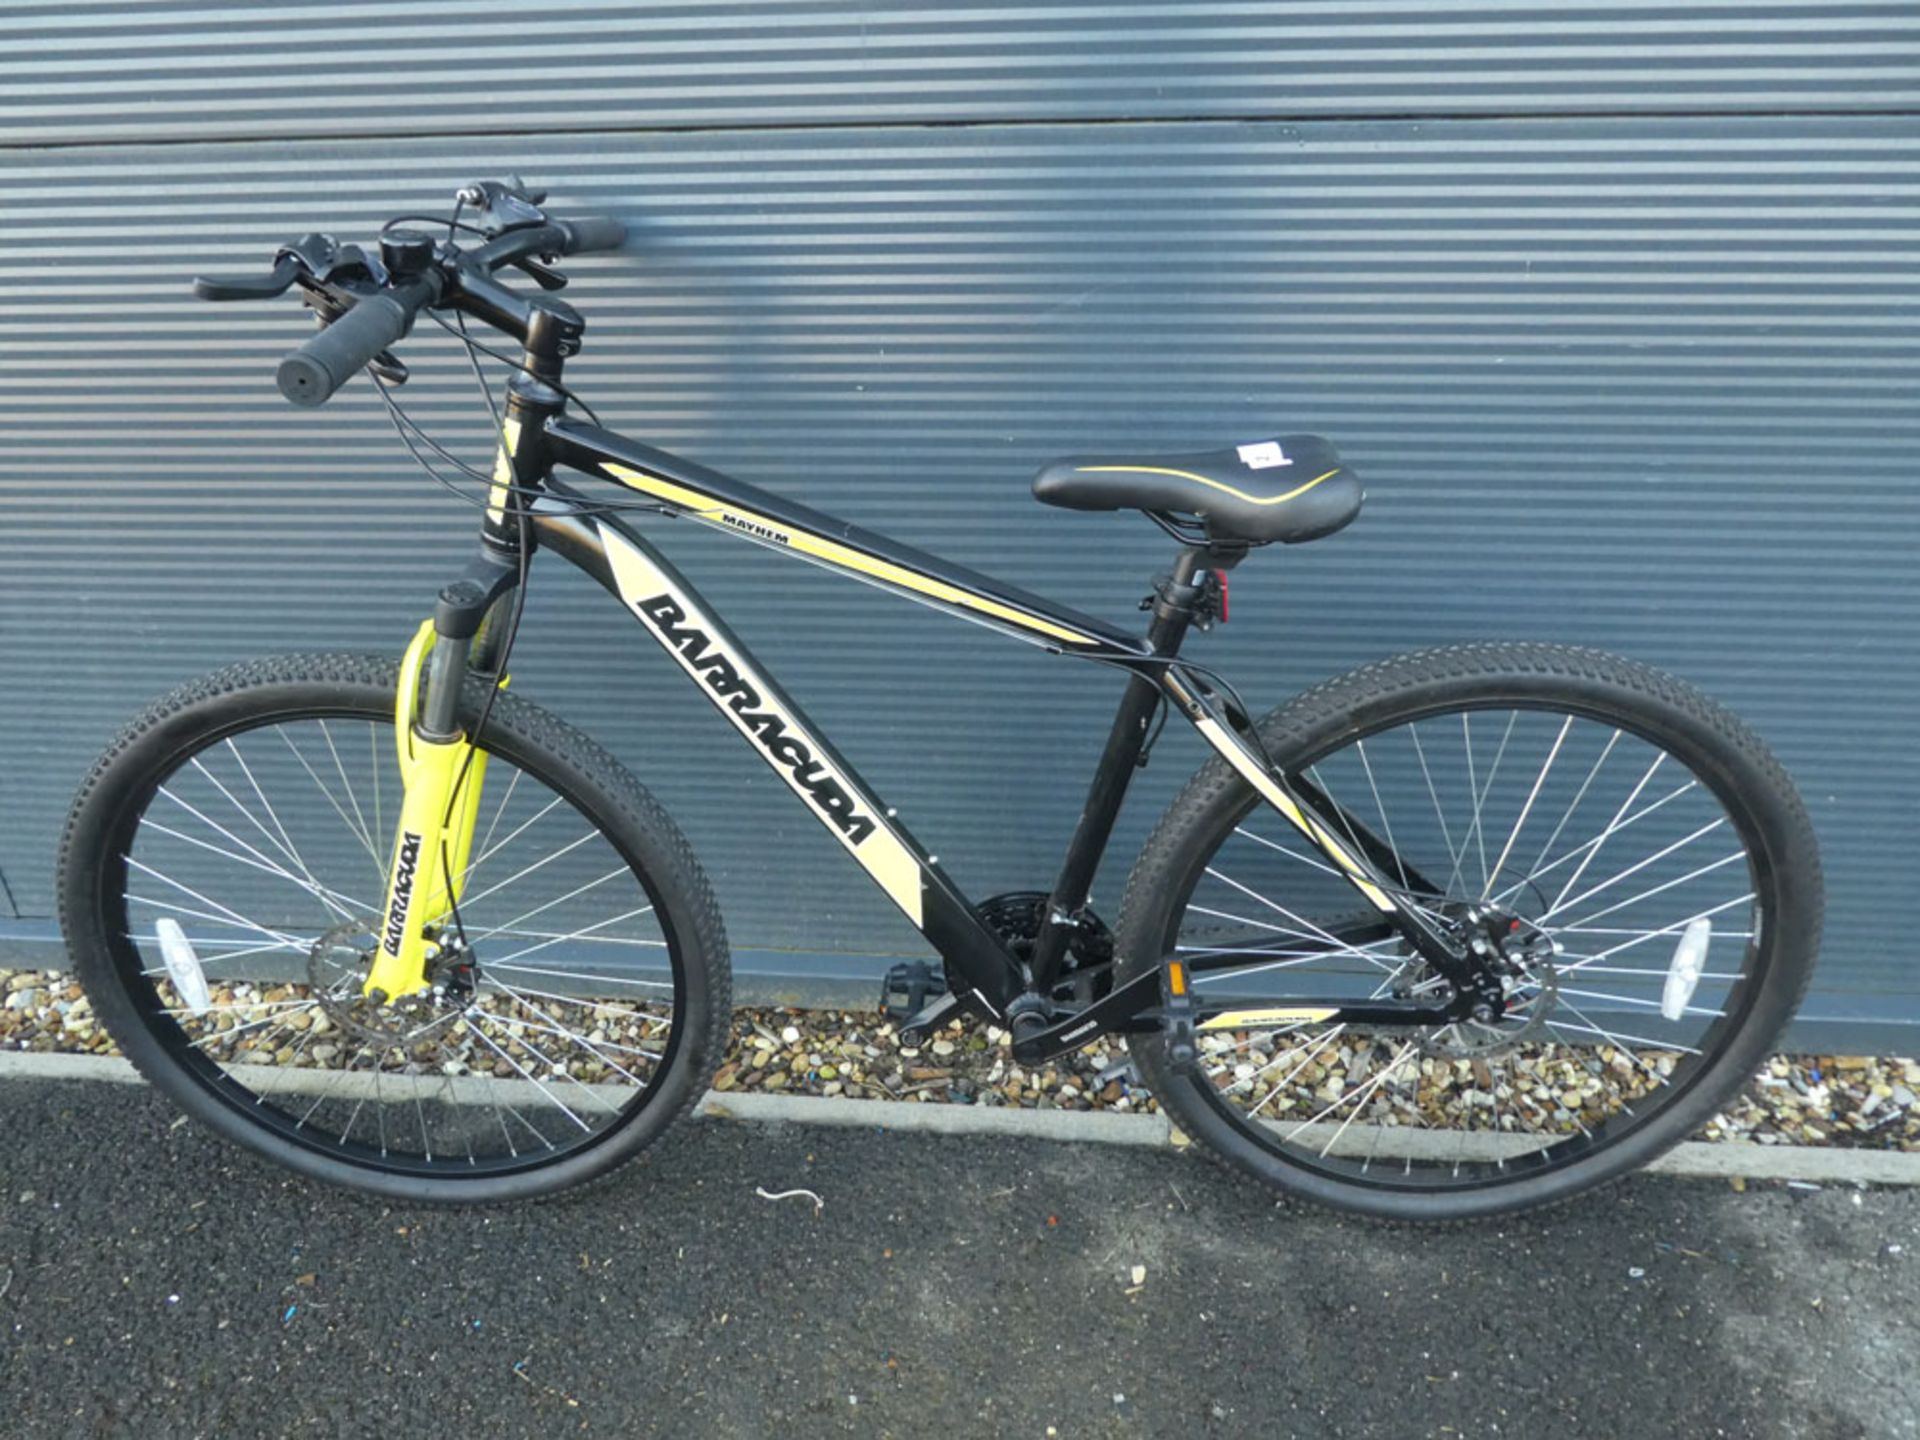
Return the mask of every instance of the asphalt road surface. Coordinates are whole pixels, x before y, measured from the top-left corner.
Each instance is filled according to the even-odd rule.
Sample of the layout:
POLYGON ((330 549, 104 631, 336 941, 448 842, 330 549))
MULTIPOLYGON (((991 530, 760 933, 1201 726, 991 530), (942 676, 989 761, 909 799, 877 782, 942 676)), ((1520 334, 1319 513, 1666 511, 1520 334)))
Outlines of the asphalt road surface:
POLYGON ((1129 1436, 1904 1437, 1920 1430, 1920 1191, 1770 1188, 1643 1178, 1537 1219, 1424 1231, 1373 1226, 1283 1204, 1189 1156, 1152 1150, 703 1120, 659 1159, 583 1200, 485 1213, 410 1210, 334 1193, 268 1169, 182 1122, 145 1089, 91 1083, 1 1081, 0 1430, 12 1437, 519 1436, 1129 1436), (825 1205, 757 1196, 794 1187, 817 1190, 825 1205))

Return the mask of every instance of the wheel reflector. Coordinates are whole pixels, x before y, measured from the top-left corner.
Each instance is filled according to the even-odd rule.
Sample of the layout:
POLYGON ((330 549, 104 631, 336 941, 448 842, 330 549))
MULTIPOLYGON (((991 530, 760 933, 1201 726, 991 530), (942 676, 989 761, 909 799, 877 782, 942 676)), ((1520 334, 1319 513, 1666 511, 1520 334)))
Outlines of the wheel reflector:
POLYGON ((1699 982, 1712 934, 1711 921, 1703 917, 1688 923, 1675 950, 1664 986, 1661 1007, 1663 1016, 1670 1021, 1679 1021, 1699 982))
POLYGON ((155 921, 155 934, 168 975, 188 1009, 196 1016, 204 1016, 211 1007, 210 995, 202 966, 193 947, 179 923, 167 916, 155 921))

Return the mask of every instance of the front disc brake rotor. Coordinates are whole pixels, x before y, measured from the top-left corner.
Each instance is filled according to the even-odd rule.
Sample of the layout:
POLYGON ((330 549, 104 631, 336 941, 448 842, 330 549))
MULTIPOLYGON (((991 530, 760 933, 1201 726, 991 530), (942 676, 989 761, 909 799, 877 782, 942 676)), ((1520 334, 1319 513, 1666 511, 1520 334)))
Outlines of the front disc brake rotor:
POLYGON ((308 957, 309 980, 325 1013, 344 1030, 378 1047, 411 1050, 436 1043, 454 1026, 466 1009, 466 997, 459 989, 438 981, 434 972, 448 968, 438 957, 429 966, 429 979, 436 981, 430 990, 379 1005, 365 997, 362 987, 372 967, 376 938, 370 926, 345 921, 324 933, 316 942, 308 957))

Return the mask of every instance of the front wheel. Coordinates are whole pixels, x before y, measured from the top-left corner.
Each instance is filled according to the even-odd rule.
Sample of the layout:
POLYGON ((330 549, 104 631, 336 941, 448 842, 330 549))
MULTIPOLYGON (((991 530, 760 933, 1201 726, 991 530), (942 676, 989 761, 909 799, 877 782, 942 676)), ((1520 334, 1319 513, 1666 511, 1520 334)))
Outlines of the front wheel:
MULTIPOLYGON (((1651 668, 1593 651, 1513 643, 1436 649, 1373 664, 1305 692, 1258 724, 1267 753, 1336 836, 1372 858, 1397 904, 1417 908, 1464 943, 1481 942, 1506 991, 1501 1015, 1415 1029, 1308 1020, 1202 1034, 1197 1065, 1176 1072, 1157 1036, 1137 1043, 1142 1072, 1174 1120, 1214 1154, 1291 1193, 1357 1212, 1398 1219, 1454 1219, 1550 1204, 1643 1164, 1706 1122, 1760 1065, 1805 991, 1817 949, 1823 900, 1817 848, 1808 818, 1785 772, 1743 723, 1690 687, 1651 668)), ((1443 999, 1448 983, 1219 759, 1200 770, 1149 839, 1130 879, 1116 935, 1122 981, 1177 956, 1202 1003, 1443 999)))
MULTIPOLYGON (((708 884, 673 822, 612 757, 566 724, 509 692, 498 694, 479 748, 486 756, 472 847, 450 913, 436 924, 431 991, 396 1008, 362 1002, 402 794, 393 727, 397 667, 390 659, 296 655, 237 666, 175 691, 134 723, 99 762, 77 798, 63 844, 59 890, 63 927, 80 980, 123 1054, 197 1121, 269 1158, 319 1179, 409 1200, 476 1201, 532 1197, 602 1176, 653 1142, 702 1095, 724 1047, 730 1005, 726 941, 708 884)), ((463 695, 463 723, 471 730, 483 693, 477 681, 463 695)))

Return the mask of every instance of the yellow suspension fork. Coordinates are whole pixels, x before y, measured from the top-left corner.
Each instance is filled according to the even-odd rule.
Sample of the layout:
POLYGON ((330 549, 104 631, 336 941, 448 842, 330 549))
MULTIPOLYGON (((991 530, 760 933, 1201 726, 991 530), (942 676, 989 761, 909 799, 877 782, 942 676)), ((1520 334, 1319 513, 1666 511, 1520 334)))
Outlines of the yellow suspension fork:
POLYGON ((485 613, 513 572, 487 565, 482 578, 459 581, 445 591, 434 620, 423 621, 402 659, 395 703, 395 735, 405 795, 394 837, 385 903, 375 928, 375 954, 362 993, 379 1004, 428 989, 427 964, 439 951, 438 937, 465 888, 488 756, 475 749, 457 722, 458 703, 467 668, 469 644, 485 613), (424 706, 421 701, 423 669, 427 674, 424 706))

